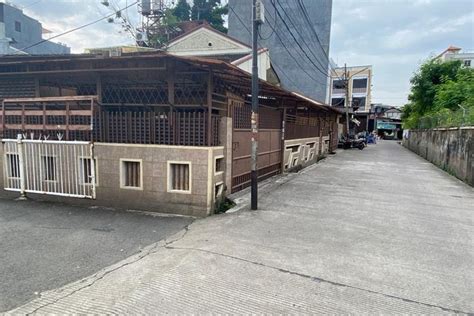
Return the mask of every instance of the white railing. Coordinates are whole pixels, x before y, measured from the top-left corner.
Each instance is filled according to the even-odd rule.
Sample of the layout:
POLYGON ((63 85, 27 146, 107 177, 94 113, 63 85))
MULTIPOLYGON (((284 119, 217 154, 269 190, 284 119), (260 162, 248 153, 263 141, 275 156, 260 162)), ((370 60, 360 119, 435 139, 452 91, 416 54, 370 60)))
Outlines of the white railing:
POLYGON ((352 93, 365 93, 367 92, 367 88, 353 88, 352 91, 352 93))
POLYGON ((92 144, 88 142, 68 141, 28 140, 20 137, 16 139, 3 139, 4 165, 4 186, 5 190, 20 192, 21 196, 30 193, 44 194, 82 198, 95 198, 96 180, 96 170, 92 144))

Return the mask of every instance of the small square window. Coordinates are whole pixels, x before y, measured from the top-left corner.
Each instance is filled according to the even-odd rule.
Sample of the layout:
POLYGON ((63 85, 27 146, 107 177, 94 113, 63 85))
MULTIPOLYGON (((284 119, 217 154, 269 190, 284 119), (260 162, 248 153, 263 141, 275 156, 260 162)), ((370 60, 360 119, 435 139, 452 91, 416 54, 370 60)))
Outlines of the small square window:
POLYGON ((219 156, 215 158, 215 174, 222 173, 224 170, 224 158, 223 156, 219 156))
POLYGON ((471 66, 471 60, 464 60, 464 66, 469 67, 471 66))
POLYGON ((187 193, 191 193, 191 162, 168 162, 168 191, 170 192, 187 193))
MULTIPOLYGON (((92 184, 92 159, 89 157, 83 157, 79 158, 79 167, 81 178, 81 184, 92 184)), ((97 162, 95 158, 94 160, 94 170, 95 184, 97 184, 97 162)))
POLYGON ((141 160, 127 159, 121 159, 121 188, 130 189, 142 189, 142 164, 141 160))
POLYGON ((56 168, 56 157, 50 156, 42 156, 43 177, 44 182, 45 181, 56 181, 56 173, 57 175, 56 168))
POLYGON ((6 159, 8 166, 7 173, 8 171, 7 177, 10 178, 19 179, 20 177, 19 155, 15 153, 11 153, 13 154, 6 154, 6 159))
POLYGON ((19 32, 23 31, 21 29, 21 22, 17 21, 15 21, 15 31, 19 32))

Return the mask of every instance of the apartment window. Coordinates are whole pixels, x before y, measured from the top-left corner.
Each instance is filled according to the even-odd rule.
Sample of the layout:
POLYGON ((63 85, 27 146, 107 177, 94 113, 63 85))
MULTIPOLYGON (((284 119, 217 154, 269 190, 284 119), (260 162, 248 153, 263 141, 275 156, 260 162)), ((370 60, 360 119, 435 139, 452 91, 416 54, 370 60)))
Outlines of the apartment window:
POLYGON ((367 78, 362 78, 358 79, 353 79, 353 89, 366 89, 367 87, 367 78))
POLYGON ((343 107, 345 106, 345 99, 343 98, 332 98, 331 103, 332 106, 336 106, 343 107))
POLYGON ((168 163, 168 192, 187 193, 191 193, 191 162, 180 162, 172 161, 168 163))
POLYGON ((464 66, 469 67, 471 66, 471 60, 464 60, 464 66))
POLYGON ((56 181, 56 173, 57 175, 56 168, 56 157, 52 156, 42 156, 43 177, 43 180, 48 181, 56 181))
POLYGON ((219 156, 215 158, 215 174, 222 173, 224 170, 224 156, 219 156))
POLYGON ((6 154, 6 159, 8 166, 8 172, 7 177, 10 178, 16 178, 16 179, 20 178, 20 174, 19 155, 17 154, 6 154))
MULTIPOLYGON (((89 157, 81 157, 83 158, 79 158, 79 166, 81 178, 81 183, 84 184, 92 184, 92 159, 89 157)), ((95 158, 94 160, 94 168, 95 184, 97 184, 97 162, 95 158)))
POLYGON ((333 89, 345 89, 345 85, 343 80, 333 80, 333 89))
POLYGON ((352 107, 357 108, 365 108, 366 98, 364 97, 354 97, 352 101, 352 107))
POLYGON ((19 32, 23 31, 21 29, 21 22, 17 21, 15 21, 15 31, 19 32))
POLYGON ((142 161, 137 159, 120 159, 121 167, 120 171, 121 175, 120 177, 121 181, 120 187, 126 189, 143 189, 142 183, 143 183, 142 161))

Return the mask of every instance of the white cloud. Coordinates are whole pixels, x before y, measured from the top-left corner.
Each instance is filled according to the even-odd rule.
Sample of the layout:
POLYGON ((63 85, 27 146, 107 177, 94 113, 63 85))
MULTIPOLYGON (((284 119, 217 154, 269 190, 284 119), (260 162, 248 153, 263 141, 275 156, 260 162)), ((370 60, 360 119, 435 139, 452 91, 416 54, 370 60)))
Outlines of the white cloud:
POLYGON ((374 69, 373 92, 374 101, 397 105, 403 105, 409 92, 409 79, 422 62, 435 54, 439 53, 451 44, 468 49, 474 47, 474 0, 459 0, 453 1, 443 0, 333 0, 333 31, 331 37, 331 55, 339 64, 358 65, 372 64, 374 69), (363 11, 363 14, 350 14, 363 11))

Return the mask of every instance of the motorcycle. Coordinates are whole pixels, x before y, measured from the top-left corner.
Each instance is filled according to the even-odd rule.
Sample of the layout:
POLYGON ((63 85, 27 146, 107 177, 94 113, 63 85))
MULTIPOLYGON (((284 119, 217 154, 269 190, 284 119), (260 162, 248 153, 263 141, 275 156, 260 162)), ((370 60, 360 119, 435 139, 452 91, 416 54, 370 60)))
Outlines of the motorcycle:
POLYGON ((360 149, 358 150, 362 150, 364 149, 366 145, 366 141, 365 138, 357 138, 359 139, 344 137, 339 141, 338 147, 345 149, 356 148, 360 149))

